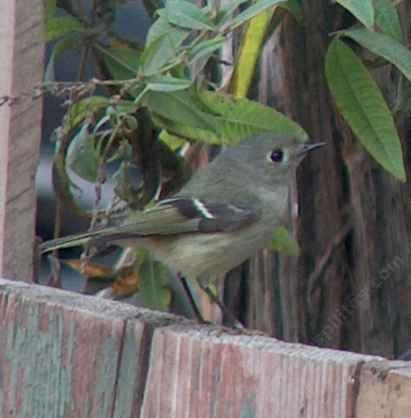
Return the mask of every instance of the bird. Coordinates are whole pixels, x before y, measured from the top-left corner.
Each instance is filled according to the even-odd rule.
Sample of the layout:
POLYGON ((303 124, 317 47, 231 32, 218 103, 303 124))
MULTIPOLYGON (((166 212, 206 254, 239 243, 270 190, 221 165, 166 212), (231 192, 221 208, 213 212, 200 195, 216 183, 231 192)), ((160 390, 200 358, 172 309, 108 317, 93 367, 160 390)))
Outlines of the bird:
POLYGON ((252 256, 271 241, 275 228, 282 224, 283 217, 288 205, 289 179, 307 153, 325 144, 319 143, 310 144, 303 142, 295 136, 287 134, 265 133, 250 136, 235 146, 225 148, 207 167, 198 170, 178 193, 160 200, 148 209, 134 212, 120 225, 106 227, 47 241, 40 245, 41 252, 45 253, 53 250, 81 245, 99 249, 109 245, 124 247, 143 247, 149 250, 154 257, 166 265, 173 271, 189 279, 196 280, 203 288, 252 256))

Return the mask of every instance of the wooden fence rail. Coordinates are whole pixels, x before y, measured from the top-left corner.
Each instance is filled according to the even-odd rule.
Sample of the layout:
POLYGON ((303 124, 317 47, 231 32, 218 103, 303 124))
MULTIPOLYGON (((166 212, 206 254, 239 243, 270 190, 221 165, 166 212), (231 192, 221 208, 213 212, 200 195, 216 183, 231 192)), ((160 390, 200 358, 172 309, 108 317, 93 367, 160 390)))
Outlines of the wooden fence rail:
POLYGON ((127 305, 45 287, 0 279, 0 417, 5 418, 186 418, 258 418, 384 418, 409 418, 411 414, 411 362, 387 361, 382 358, 281 342, 258 334, 246 333, 209 326, 201 326, 174 316, 136 308, 127 305))

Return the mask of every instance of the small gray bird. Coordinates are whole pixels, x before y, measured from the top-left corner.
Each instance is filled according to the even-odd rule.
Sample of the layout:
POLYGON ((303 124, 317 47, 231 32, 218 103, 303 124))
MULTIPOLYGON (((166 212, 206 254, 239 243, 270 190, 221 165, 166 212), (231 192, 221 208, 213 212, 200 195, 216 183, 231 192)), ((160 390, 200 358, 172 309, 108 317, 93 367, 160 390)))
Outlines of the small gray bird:
POLYGON ((260 249, 270 243, 275 228, 280 225, 283 214, 287 208, 289 176, 308 152, 324 144, 303 144, 295 138, 290 136, 267 133, 250 137, 234 147, 223 150, 207 168, 199 170, 181 190, 172 197, 159 201, 154 207, 134 214, 122 225, 109 227, 45 242, 41 246, 41 252, 81 245, 86 245, 98 248, 109 245, 144 247, 151 251, 156 258, 187 278, 198 280, 202 287, 207 286, 210 280, 221 276, 254 254, 260 249))

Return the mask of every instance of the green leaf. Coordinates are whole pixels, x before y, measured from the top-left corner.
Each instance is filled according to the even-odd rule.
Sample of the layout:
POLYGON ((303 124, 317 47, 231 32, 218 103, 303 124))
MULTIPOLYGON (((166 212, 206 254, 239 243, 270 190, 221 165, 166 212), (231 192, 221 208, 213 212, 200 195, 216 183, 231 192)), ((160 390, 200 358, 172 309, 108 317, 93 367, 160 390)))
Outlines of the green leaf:
POLYGON ((267 38, 269 30, 274 31, 276 27, 276 23, 281 21, 281 18, 274 20, 273 15, 279 11, 279 7, 287 10, 292 13, 297 21, 302 21, 302 14, 301 7, 297 0, 284 1, 278 4, 278 8, 270 8, 254 17, 247 25, 242 37, 239 48, 230 87, 230 91, 237 97, 246 97, 254 77, 256 67, 260 56, 261 50, 267 38))
POLYGON ((158 74, 163 66, 175 60, 180 51, 179 47, 184 39, 183 35, 179 37, 180 45, 176 44, 175 36, 171 36, 166 33, 157 38, 149 44, 146 47, 141 57, 141 71, 143 75, 148 76, 158 74))
POLYGON ((177 26, 193 30, 215 30, 215 27, 207 15, 203 13, 201 9, 194 4, 183 0, 168 0, 165 9, 165 15, 169 21, 171 23, 177 26))
POLYGON ((236 98, 231 96, 200 90, 198 94, 203 106, 211 113, 216 113, 215 119, 224 138, 230 139, 228 143, 238 142, 243 138, 255 133, 266 132, 284 133, 294 135, 303 142, 307 140, 308 136, 304 130, 296 123, 281 113, 259 103, 245 98, 236 98))
POLYGON ((166 94, 155 93, 156 97, 148 103, 153 112, 154 122, 160 127, 171 133, 184 138, 216 144, 235 144, 250 135, 263 132, 283 133, 294 135, 303 142, 307 139, 307 134, 300 126, 282 114, 269 107, 247 99, 233 97, 206 91, 188 91, 166 94))
POLYGON ((184 90, 188 88, 192 85, 192 81, 187 79, 182 79, 174 77, 169 74, 163 76, 159 76, 147 82, 147 88, 152 91, 163 92, 172 92, 177 91, 184 90))
POLYGON ((88 132, 88 124, 84 124, 78 133, 71 142, 67 150, 66 161, 67 166, 75 173, 82 178, 90 182, 95 182, 97 178, 98 158, 94 145, 94 137, 90 136, 88 132))
POLYGON ((190 72, 191 77, 194 81, 200 73, 208 62, 211 56, 218 50, 222 47, 225 42, 224 37, 219 36, 215 38, 201 42, 189 51, 189 65, 190 72))
POLYGON ((229 25, 231 30, 236 28, 265 10, 265 9, 284 3, 284 0, 259 0, 238 15, 233 19, 229 25))
POLYGON ((118 115, 131 114, 135 114, 136 110, 137 112, 138 106, 133 102, 135 101, 124 100, 115 103, 115 111, 116 111, 118 115))
POLYGON ((373 0, 336 0, 337 4, 338 3, 349 11, 364 25, 368 28, 373 27, 375 15, 374 14, 373 0))
POLYGON ((139 68, 140 57, 140 51, 125 45, 116 45, 107 49, 102 47, 98 48, 98 51, 102 54, 104 62, 114 80, 126 80, 135 78, 139 68))
POLYGON ((375 54, 382 57, 396 66, 404 75, 407 79, 411 81, 411 52, 396 40, 389 36, 376 32, 365 29, 354 29, 352 30, 343 31, 342 34, 354 40, 375 54))
POLYGON ((169 287, 169 281, 170 273, 166 266, 154 259, 147 250, 138 250, 137 255, 139 262, 138 273, 140 280, 140 290, 138 294, 139 298, 141 298, 145 307, 156 310, 167 311, 171 301, 171 293, 169 287))
POLYGON ((381 29, 383 33, 392 37, 400 42, 403 40, 402 31, 398 13, 397 8, 393 4, 391 0, 374 0, 375 14, 375 22, 377 27, 381 29))
POLYGON ((225 39, 223 36, 217 36, 215 38, 203 41, 194 46, 189 52, 189 60, 192 61, 199 59, 199 58, 208 57, 223 46, 225 39))
POLYGON ((195 92, 190 90, 191 91, 185 91, 170 93, 162 93, 151 91, 146 94, 142 102, 150 109, 154 116, 160 116, 161 118, 172 119, 173 122, 191 127, 207 130, 207 132, 215 132, 214 120, 211 114, 203 111, 201 102, 195 92))
POLYGON ((164 130, 162 130, 159 135, 159 139, 165 143, 172 151, 175 151, 183 146, 188 142, 182 138, 175 135, 173 135, 164 130))
POLYGON ((85 119, 89 114, 106 107, 110 104, 110 100, 108 98, 101 96, 92 96, 80 100, 75 103, 70 107, 66 123, 66 129, 73 129, 85 119))
POLYGON ((297 242, 286 228, 282 226, 276 228, 273 234, 272 243, 272 250, 284 253, 290 256, 298 256, 300 251, 299 246, 297 242))
POLYGON ((177 50, 181 44, 189 35, 190 31, 175 27, 170 24, 165 16, 160 16, 152 25, 149 30, 146 39, 146 46, 153 42, 160 37, 167 35, 168 39, 174 50, 177 50))
POLYGON ((387 170, 400 180, 405 180, 405 174, 401 146, 392 116, 377 85, 361 61, 351 49, 338 39, 334 39, 329 47, 326 57, 326 75, 328 84, 340 111, 366 150, 387 170))
POLYGON ((247 95, 254 76, 256 67, 260 56, 260 52, 264 43, 265 37, 267 30, 270 26, 274 11, 275 10, 269 9, 253 18, 248 24, 242 37, 231 82, 230 91, 237 97, 246 97, 247 95))
POLYGON ((84 24, 79 20, 69 16, 64 17, 56 17, 47 19, 46 26, 46 39, 48 42, 59 38, 73 32, 84 32, 85 28, 84 24))

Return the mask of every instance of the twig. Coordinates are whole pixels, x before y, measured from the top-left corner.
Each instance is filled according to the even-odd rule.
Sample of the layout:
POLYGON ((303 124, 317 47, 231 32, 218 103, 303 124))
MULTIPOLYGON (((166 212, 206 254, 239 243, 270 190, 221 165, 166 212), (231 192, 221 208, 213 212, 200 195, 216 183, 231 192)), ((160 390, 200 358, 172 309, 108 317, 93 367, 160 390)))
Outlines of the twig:
POLYGON ((311 312, 312 309, 312 302, 311 298, 313 293, 321 284, 321 279, 326 269, 331 261, 333 255, 337 248, 342 244, 346 237, 353 228, 351 221, 348 221, 336 234, 332 240, 329 243, 324 254, 316 264, 315 270, 311 274, 308 279, 307 297, 307 301, 308 307, 311 312))
POLYGON ((78 73, 77 77, 78 81, 82 81, 82 80, 84 77, 86 65, 90 49, 88 45, 85 45, 81 50, 81 54, 80 61, 78 69, 78 73))
POLYGON ((138 77, 127 80, 101 80, 96 78, 86 81, 69 81, 45 82, 36 86, 31 90, 19 93, 17 96, 3 95, 0 96, 0 106, 5 104, 14 105, 24 98, 38 99, 46 93, 51 93, 58 96, 61 96, 65 94, 70 95, 75 89, 79 89, 83 92, 92 91, 98 86, 124 86, 126 90, 141 82, 141 81, 138 77))

